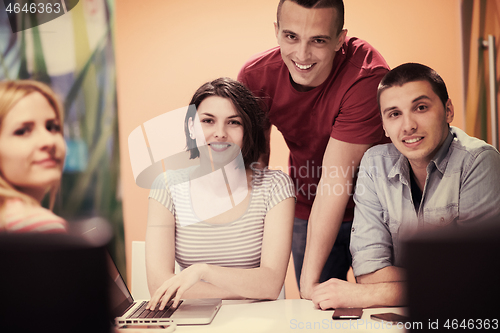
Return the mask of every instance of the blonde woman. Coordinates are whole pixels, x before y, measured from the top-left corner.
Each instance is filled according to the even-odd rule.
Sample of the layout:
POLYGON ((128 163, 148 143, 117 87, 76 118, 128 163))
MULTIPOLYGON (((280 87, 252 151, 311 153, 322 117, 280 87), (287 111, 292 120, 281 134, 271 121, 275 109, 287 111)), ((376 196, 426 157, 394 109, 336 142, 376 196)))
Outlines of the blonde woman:
POLYGON ((46 195, 50 195, 50 208, 53 207, 55 196, 60 184, 66 149, 62 131, 63 117, 62 109, 54 92, 47 86, 39 82, 28 80, 0 82, 0 232, 66 232, 66 221, 41 206, 41 202, 46 195))

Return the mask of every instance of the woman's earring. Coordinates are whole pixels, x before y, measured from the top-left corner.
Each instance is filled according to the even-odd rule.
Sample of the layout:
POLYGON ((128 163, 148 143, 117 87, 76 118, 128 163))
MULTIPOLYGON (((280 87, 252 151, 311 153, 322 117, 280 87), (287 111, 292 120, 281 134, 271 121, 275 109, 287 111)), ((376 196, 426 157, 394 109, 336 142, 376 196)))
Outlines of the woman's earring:
POLYGON ((195 139, 195 135, 191 132, 190 133, 190 137, 191 139, 195 139))

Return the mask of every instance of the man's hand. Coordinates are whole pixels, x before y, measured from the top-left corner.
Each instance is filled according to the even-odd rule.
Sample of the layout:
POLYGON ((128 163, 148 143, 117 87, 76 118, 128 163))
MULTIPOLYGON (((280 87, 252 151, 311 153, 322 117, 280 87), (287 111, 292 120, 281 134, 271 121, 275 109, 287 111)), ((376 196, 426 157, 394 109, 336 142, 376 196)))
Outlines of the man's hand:
POLYGON ((314 287, 312 295, 312 301, 316 307, 322 310, 333 308, 362 307, 360 305, 364 303, 364 289, 366 289, 364 285, 357 284, 334 278, 333 278, 323 283, 318 284, 314 287))
POLYGON ((312 295, 312 300, 316 307, 323 310, 331 308, 346 307, 358 307, 365 308, 377 306, 387 307, 388 306, 401 306, 406 305, 405 272, 403 268, 389 266, 372 273, 362 276, 363 283, 359 283, 361 278, 357 277, 358 283, 353 283, 338 279, 333 278, 314 287, 312 295))

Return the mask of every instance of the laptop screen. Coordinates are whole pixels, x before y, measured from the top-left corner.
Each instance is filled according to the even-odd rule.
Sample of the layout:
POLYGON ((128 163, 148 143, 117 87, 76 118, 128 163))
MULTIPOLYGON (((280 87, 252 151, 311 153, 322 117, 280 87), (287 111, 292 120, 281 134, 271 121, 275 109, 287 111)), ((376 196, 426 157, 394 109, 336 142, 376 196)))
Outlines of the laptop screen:
MULTIPOLYGON (((107 269, 107 279, 109 291, 110 306, 112 317, 113 318, 120 316, 134 303, 134 301, 114 261, 108 251, 106 251, 107 269)), ((108 242, 112 235, 112 231, 108 223, 104 219, 97 217, 86 219, 71 223, 71 233, 82 236, 89 244, 104 244, 108 242)))
POLYGON ((114 262, 109 254, 107 255, 108 261, 109 282, 110 288, 109 287, 111 306, 111 310, 113 317, 117 317, 123 314, 134 302, 133 298, 128 289, 114 262))

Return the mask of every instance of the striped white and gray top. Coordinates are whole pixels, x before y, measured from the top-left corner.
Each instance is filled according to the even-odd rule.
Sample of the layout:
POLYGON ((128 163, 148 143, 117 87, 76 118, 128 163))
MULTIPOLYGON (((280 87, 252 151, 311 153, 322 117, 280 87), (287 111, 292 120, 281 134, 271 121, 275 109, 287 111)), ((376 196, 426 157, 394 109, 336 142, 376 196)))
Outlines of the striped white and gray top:
POLYGON ((227 267, 248 268, 255 268, 260 266, 261 251, 264 228, 264 220, 267 212, 280 202, 289 197, 295 197, 294 187, 291 178, 286 174, 280 171, 267 169, 253 174, 251 195, 249 204, 245 213, 238 219, 232 222, 221 224, 208 223, 199 219, 194 212, 191 201, 189 181, 189 169, 173 171, 168 171, 157 177, 153 184, 149 197, 156 200, 165 206, 173 214, 176 221, 175 256, 176 260, 183 269, 195 263, 204 263, 227 267))

